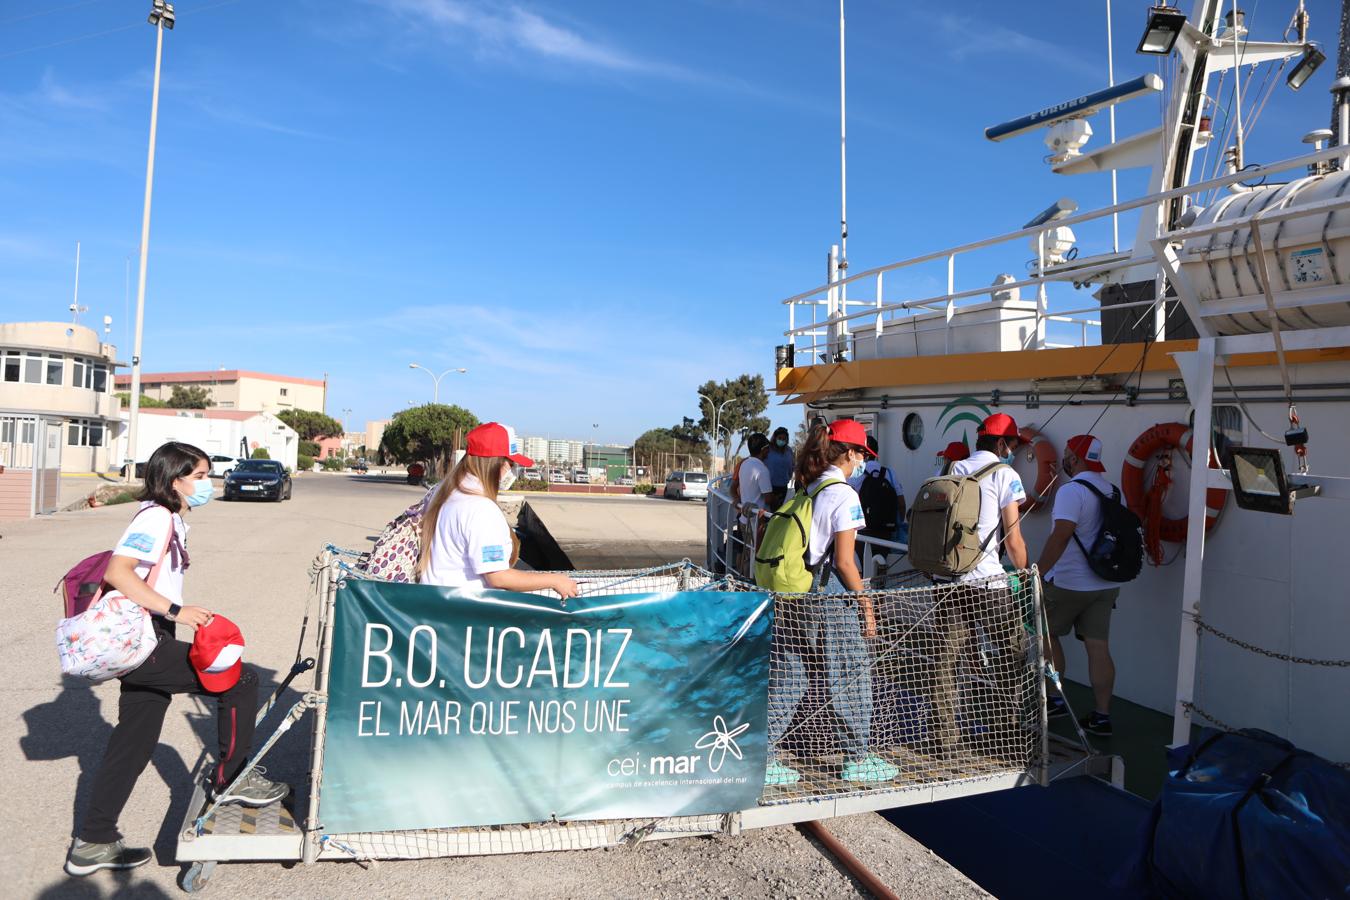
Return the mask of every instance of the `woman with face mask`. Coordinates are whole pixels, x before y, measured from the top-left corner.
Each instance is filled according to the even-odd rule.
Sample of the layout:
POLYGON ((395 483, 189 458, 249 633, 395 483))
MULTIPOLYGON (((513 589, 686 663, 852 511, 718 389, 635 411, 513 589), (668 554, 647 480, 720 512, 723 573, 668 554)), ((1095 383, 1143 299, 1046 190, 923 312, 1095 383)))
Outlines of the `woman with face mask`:
POLYGON ((286 797, 290 786, 265 779, 257 767, 225 794, 251 749, 259 683, 253 670, 243 666, 233 686, 220 692, 206 689, 188 655, 193 644, 177 639, 176 622, 197 630, 214 619, 210 609, 184 603, 184 574, 189 565, 185 513, 208 502, 213 494, 208 456, 196 446, 171 441, 155 450, 146 464, 139 509, 113 549, 114 554, 105 572, 106 596, 126 598, 150 612, 158 644, 142 665, 121 677, 118 720, 93 783, 88 809, 64 866, 68 874, 83 876, 101 869, 129 869, 150 861, 150 849, 126 847, 117 826, 118 818, 156 745, 172 694, 188 693, 211 696, 218 700, 218 762, 211 775, 207 791, 224 802, 261 807, 286 797))
POLYGON ((868 751, 873 704, 871 670, 874 658, 864 639, 877 635, 877 624, 871 598, 861 593, 865 588, 855 558, 855 535, 866 524, 859 497, 846 478, 862 472, 869 454, 864 427, 854 419, 840 419, 826 426, 815 426, 798 456, 795 477, 798 490, 814 495, 806 562, 812 569, 819 567, 821 590, 828 594, 782 595, 775 625, 775 647, 769 686, 769 727, 770 759, 766 774, 766 784, 790 784, 800 780, 800 773, 779 761, 774 754, 809 684, 805 659, 820 659, 827 692, 839 728, 838 739, 844 759, 838 778, 853 782, 883 782, 895 778, 899 768, 868 751), (842 591, 856 592, 857 596, 843 596, 842 591))
POLYGON ((520 571, 512 568, 515 558, 512 530, 496 500, 500 491, 508 490, 516 480, 518 468, 531 468, 535 461, 517 452, 517 441, 513 429, 491 421, 474 429, 467 435, 466 454, 433 493, 425 511, 418 571, 420 583, 447 586, 483 587, 524 592, 549 589, 565 599, 577 596, 575 581, 564 575, 520 571))

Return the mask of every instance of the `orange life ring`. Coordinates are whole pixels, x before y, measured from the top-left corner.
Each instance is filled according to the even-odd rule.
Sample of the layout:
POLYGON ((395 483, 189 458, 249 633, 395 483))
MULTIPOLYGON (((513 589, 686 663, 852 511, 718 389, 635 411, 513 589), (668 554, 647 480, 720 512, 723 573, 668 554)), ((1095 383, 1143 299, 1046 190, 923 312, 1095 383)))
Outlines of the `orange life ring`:
MULTIPOLYGON (((1156 453, 1166 450, 1181 450, 1189 456, 1192 446, 1192 430, 1185 423, 1160 423, 1146 430, 1137 437, 1126 453, 1121 472, 1121 489, 1128 507, 1147 524, 1146 499, 1149 487, 1145 482, 1145 466, 1156 453)), ((1157 531, 1162 540, 1173 542, 1185 542, 1188 530, 1187 517, 1173 518, 1162 517, 1157 524, 1157 531)), ((1206 533, 1215 526, 1227 500, 1227 492, 1217 488, 1208 488, 1206 494, 1206 533)), ((1216 451, 1211 446, 1208 464, 1210 468, 1220 468, 1216 451)))
POLYGON ((1030 427, 1022 427, 1019 431, 1019 438, 1024 445, 1028 445, 1032 456, 1038 464, 1037 478, 1034 488, 1025 491, 1027 497, 1019 506, 1019 511, 1023 516, 1049 503, 1051 490, 1059 473, 1059 456, 1052 442, 1035 429, 1030 427))

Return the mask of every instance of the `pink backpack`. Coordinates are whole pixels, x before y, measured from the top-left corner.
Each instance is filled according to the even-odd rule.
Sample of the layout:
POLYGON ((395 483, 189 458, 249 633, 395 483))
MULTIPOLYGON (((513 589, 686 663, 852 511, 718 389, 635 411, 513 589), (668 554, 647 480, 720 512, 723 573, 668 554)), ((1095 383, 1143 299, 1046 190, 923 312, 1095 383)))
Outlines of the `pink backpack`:
MULTIPOLYGON (((83 614, 95 601, 102 597, 107 586, 104 580, 107 569, 115 551, 103 551, 83 559, 68 571, 55 586, 52 593, 61 592, 64 604, 64 619, 83 614)), ((165 555, 172 553, 174 562, 186 566, 186 550, 181 545, 171 519, 169 543, 165 555)), ((149 579, 153 580, 163 562, 163 556, 150 572, 149 579)), ((140 509, 132 521, 144 511, 140 509)))

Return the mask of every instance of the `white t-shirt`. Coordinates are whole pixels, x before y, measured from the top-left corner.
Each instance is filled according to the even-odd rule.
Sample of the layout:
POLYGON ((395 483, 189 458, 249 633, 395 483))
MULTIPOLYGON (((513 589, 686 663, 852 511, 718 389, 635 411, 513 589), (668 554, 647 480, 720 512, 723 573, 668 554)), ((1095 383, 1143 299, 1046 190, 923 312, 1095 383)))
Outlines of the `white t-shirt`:
MULTIPOLYGON (((991 473, 980 483, 981 501, 977 532, 981 543, 987 542, 984 554, 977 565, 969 572, 959 577, 958 581, 978 580, 1004 574, 1000 560, 1002 549, 1000 535, 991 536, 1001 526, 1001 510, 1025 500, 1026 496, 1020 477, 1011 466, 1002 466, 991 473)), ((999 460, 991 451, 977 451, 965 460, 954 462, 950 474, 954 476, 970 475, 999 460)))
POLYGON ((864 479, 873 472, 884 469, 886 479, 896 495, 903 495, 903 488, 894 474, 894 470, 888 467, 883 467, 879 460, 870 459, 865 462, 863 473, 848 479, 848 483, 856 490, 860 490, 864 479))
POLYGON ((827 487, 817 493, 813 502, 812 519, 807 558, 808 565, 814 566, 822 560, 829 549, 835 534, 846 531, 854 531, 865 526, 865 519, 858 494, 845 480, 842 472, 838 467, 832 466, 808 486, 807 492, 811 493, 825 480, 836 480, 844 483, 827 487))
MULTIPOLYGON (((112 549, 115 555, 128 557, 138 560, 135 570, 136 575, 148 583, 151 569, 167 551, 170 523, 177 532, 179 547, 186 549, 188 529, 181 516, 158 504, 147 501, 140 504, 140 510, 130 523, 112 549)), ((183 605, 184 555, 169 552, 151 587, 159 594, 174 603, 183 605)), ((119 591, 109 591, 110 596, 123 596, 119 591)))
POLYGON ((508 569, 513 548, 509 526, 503 513, 496 503, 480 493, 481 484, 476 477, 468 476, 462 483, 460 489, 452 492, 439 511, 434 534, 429 565, 420 583, 444 586, 461 586, 482 587, 484 574, 508 569))
MULTIPOLYGON (((764 508, 764 495, 773 491, 767 464, 755 457, 748 457, 740 464, 738 476, 739 490, 739 505, 752 504, 764 508)), ((742 515, 741 522, 746 521, 742 515)))
MULTIPOLYGON (((1109 498, 1115 489, 1100 473, 1083 470, 1056 492, 1052 515, 1055 521, 1072 521, 1076 525, 1074 534, 1084 546, 1090 548, 1097 537, 1102 525, 1103 518, 1100 499, 1087 488, 1075 485, 1079 482, 1089 482, 1109 498)), ((1104 579, 1092 572, 1083 551, 1071 537, 1061 557, 1044 577, 1060 588, 1076 591, 1097 591, 1118 588, 1120 584, 1104 579)))

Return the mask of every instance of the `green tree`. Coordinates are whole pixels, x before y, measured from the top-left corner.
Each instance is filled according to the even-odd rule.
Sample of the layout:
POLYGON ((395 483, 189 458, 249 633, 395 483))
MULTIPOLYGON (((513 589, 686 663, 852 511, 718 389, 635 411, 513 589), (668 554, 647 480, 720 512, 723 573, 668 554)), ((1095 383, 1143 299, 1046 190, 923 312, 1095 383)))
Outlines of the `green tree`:
POLYGON ((320 455, 321 449, 318 443, 312 440, 302 439, 298 445, 298 454, 306 456, 316 458, 320 455))
POLYGON ((479 420, 471 411, 455 405, 425 404, 396 413, 384 432, 380 449, 384 457, 405 464, 422 461, 431 463, 434 473, 445 474, 454 451, 462 445, 467 432, 479 424, 479 420))
POLYGON ((767 433, 771 430, 771 420, 763 414, 768 406, 768 398, 762 375, 745 375, 721 382, 709 381, 700 386, 698 393, 704 396, 696 398, 701 408, 701 416, 697 423, 698 430, 723 449, 723 459, 729 461, 732 455, 732 445, 735 441, 735 452, 739 453, 747 435, 757 431, 767 433), (714 412, 718 409, 722 410, 714 423, 714 412), (718 425, 719 433, 714 435, 714 424, 718 425))
MULTIPOLYGON (((139 405, 142 408, 164 408, 170 405, 163 401, 141 394, 139 405)), ((119 392, 116 395, 124 408, 129 408, 130 404, 130 392, 119 392)))
POLYGON ((167 403, 168 407, 176 409, 204 409, 214 404, 207 389, 203 387, 185 387, 181 385, 175 385, 172 389, 171 397, 167 403))
POLYGON ((302 440, 311 441, 324 437, 339 436, 343 434, 342 424, 335 419, 323 413, 309 410, 287 409, 276 414, 279 419, 297 432, 302 440))
POLYGON ((261 459, 265 460, 271 458, 268 450, 264 447, 258 447, 252 450, 250 458, 255 459, 261 459))

